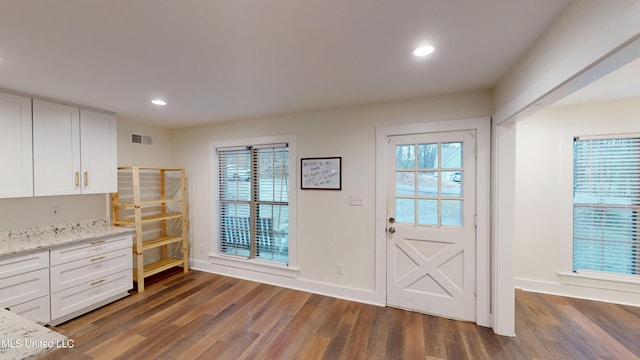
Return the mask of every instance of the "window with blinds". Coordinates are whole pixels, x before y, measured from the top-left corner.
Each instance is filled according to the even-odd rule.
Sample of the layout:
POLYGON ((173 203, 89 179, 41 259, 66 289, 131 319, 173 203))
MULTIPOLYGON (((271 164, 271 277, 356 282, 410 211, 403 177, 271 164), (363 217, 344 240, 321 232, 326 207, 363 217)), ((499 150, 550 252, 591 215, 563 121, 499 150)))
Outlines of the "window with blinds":
POLYGON ((638 212, 640 208, 640 137, 574 139, 574 170, 573 271, 588 270, 627 274, 639 274, 638 247, 640 243, 638 231, 638 212))
POLYGON ((218 218, 219 240, 218 253, 252 259, 256 258, 288 264, 288 230, 289 208, 288 204, 289 176, 289 152, 287 144, 266 145, 217 149, 218 157, 219 193, 219 205, 218 218))

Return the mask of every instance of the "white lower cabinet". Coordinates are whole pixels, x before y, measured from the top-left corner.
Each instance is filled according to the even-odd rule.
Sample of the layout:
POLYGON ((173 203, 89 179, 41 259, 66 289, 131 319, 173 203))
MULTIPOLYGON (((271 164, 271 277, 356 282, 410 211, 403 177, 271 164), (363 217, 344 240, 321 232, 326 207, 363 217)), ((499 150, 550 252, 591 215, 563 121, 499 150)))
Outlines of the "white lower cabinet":
POLYGON ((49 268, 39 270, 13 276, 2 280, 0 288, 0 305, 4 307, 10 307, 41 297, 49 295, 49 268))
POLYGON ((50 321, 50 317, 49 296, 50 292, 49 271, 49 250, 42 251, 0 258, 0 307, 5 308, 22 315, 28 319, 37 322, 45 324, 50 321))
POLYGON ((8 310, 38 323, 45 324, 49 323, 51 318, 50 313, 50 300, 49 295, 43 297, 14 306, 8 307, 8 310))
POLYGON ((56 325, 128 295, 128 290, 133 288, 132 269, 132 234, 107 237, 102 239, 80 242, 48 250, 44 250, 4 257, 0 257, 0 306, 38 323, 56 325))
POLYGON ((132 239, 132 235, 121 235, 102 239, 89 241, 54 249, 51 250, 50 259, 51 266, 54 267, 61 264, 68 263, 73 261, 91 258, 119 249, 128 249, 131 253, 132 239))
POLYGON ((51 262, 50 270, 51 292, 50 296, 51 306, 51 319, 50 324, 56 325, 70 319, 128 295, 128 290, 132 289, 132 255, 131 251, 132 235, 122 235, 95 241, 90 241, 71 245, 51 250, 50 258, 51 262))
POLYGON ((75 286, 85 284, 117 272, 131 269, 132 265, 132 254, 130 248, 126 248, 107 253, 94 255, 92 257, 75 261, 57 266, 52 266, 50 270, 51 284, 51 292, 54 293, 75 286))
POLYGON ((57 292, 51 294, 51 313, 53 321, 50 323, 55 325, 106 304, 127 295, 127 291, 132 288, 132 270, 130 269, 112 275, 101 277, 99 279, 79 285, 57 292))

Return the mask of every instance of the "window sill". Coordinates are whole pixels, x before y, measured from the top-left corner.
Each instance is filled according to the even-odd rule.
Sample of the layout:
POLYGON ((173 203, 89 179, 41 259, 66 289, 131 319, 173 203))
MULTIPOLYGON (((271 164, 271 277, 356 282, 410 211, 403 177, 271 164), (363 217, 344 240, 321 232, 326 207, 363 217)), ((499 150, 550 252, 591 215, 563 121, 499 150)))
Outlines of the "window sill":
POLYGON ((558 272, 561 284, 586 287, 633 293, 640 293, 640 277, 631 275, 620 275, 596 272, 584 271, 577 273, 558 272))
POLYGON ((235 268, 262 273, 292 278, 297 278, 299 271, 299 269, 258 259, 248 259, 214 254, 210 254, 209 257, 211 263, 217 265, 235 268))

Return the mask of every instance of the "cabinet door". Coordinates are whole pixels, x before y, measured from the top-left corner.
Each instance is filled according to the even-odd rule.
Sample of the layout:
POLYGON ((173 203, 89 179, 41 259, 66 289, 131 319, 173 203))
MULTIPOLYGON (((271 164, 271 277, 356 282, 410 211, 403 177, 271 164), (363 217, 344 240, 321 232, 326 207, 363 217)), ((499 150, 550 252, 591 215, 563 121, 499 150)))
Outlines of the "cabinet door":
POLYGON ((113 115, 82 109, 80 126, 81 132, 81 158, 82 180, 82 194, 90 194, 117 192, 117 142, 116 117, 113 115))
POLYGON ((28 197, 33 195, 32 143, 31 99, 26 97, 0 93, 0 137, 0 167, 2 174, 0 178, 0 198, 28 197))
POLYGON ((83 259, 53 267, 50 268, 50 278, 51 282, 50 287, 51 292, 56 292, 94 280, 121 271, 127 270, 131 271, 132 265, 132 252, 130 248, 127 248, 104 254, 90 258, 83 259))
POLYGON ((33 142, 34 192, 35 196, 81 194, 80 184, 81 180, 80 163, 80 139, 79 108, 38 100, 33 100, 33 142))
POLYGON ((50 250, 50 265, 54 266, 86 258, 90 258, 116 250, 123 249, 127 249, 131 250, 132 242, 132 234, 127 234, 125 235, 121 235, 73 244, 53 249, 50 250))
POLYGON ((52 293, 50 297, 51 305, 51 316, 53 325, 60 323, 60 319, 74 313, 78 314, 88 311, 106 303, 128 295, 128 291, 133 287, 132 272, 128 269, 93 281, 69 288, 59 292, 52 293))
POLYGON ((43 297, 27 302, 17 305, 8 308, 8 310, 21 316, 29 320, 42 324, 47 324, 51 320, 50 313, 50 298, 48 295, 43 297))
POLYGON ((4 256, 0 257, 0 280, 5 278, 41 269, 49 268, 49 250, 41 250, 43 251, 31 252, 10 256, 4 256))
POLYGON ((14 276, 0 280, 0 307, 7 308, 48 295, 50 291, 49 282, 49 268, 47 268, 14 276))

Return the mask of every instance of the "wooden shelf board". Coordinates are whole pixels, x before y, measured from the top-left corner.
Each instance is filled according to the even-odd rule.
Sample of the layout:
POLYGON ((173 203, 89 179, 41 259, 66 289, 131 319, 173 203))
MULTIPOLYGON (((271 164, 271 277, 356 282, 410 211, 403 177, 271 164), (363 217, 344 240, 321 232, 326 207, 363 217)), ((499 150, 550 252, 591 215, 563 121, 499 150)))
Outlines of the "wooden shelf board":
MULTIPOLYGON (((144 266, 144 276, 145 278, 163 271, 171 268, 177 266, 183 265, 184 262, 183 259, 164 258, 155 262, 148 264, 144 266)), ((137 269, 133 269, 133 275, 134 281, 138 282, 137 275, 137 269)))
MULTIPOLYGON (((177 237, 165 236, 167 237, 162 237, 151 240, 147 240, 143 242, 142 249, 143 251, 159 247, 165 245, 182 241, 182 237, 177 237)), ((135 252, 137 252, 137 247, 135 243, 133 246, 135 252)))
MULTIPOLYGON (((156 170, 161 171, 159 170, 166 171, 180 171, 183 169, 181 168, 170 168, 150 167, 139 167, 139 166, 135 168, 137 168, 140 170, 156 170)), ((129 166, 125 166, 127 167, 118 167, 118 170, 131 170, 135 167, 129 166)))
MULTIPOLYGON (((162 214, 158 215, 154 215, 152 216, 143 217, 141 222, 144 224, 145 223, 153 222, 158 221, 178 218, 182 217, 182 214, 162 214)), ((128 225, 130 226, 135 225, 135 219, 132 219, 128 220, 118 220, 114 221, 115 226, 116 225, 128 225)))
MULTIPOLYGON (((141 201, 140 204, 141 206, 150 205, 159 205, 167 203, 175 203, 183 201, 180 199, 166 199, 164 200, 151 200, 141 201)), ((115 204, 116 206, 131 207, 135 207, 136 205, 135 203, 131 202, 121 202, 115 204)))

